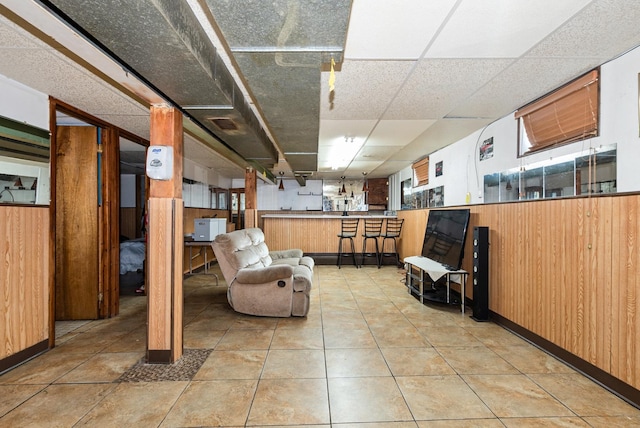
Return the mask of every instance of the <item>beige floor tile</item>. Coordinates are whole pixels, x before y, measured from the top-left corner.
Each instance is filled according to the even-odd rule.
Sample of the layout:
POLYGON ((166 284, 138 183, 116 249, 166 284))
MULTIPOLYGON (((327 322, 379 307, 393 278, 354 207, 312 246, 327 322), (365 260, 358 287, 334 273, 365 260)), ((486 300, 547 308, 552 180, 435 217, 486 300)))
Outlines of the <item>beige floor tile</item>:
POLYGON ((565 416, 575 416, 570 410, 524 375, 463 375, 462 377, 482 400, 493 412, 497 417, 542 417, 565 416))
POLYGON ((467 326, 465 329, 478 339, 486 346, 517 346, 528 345, 528 343, 523 339, 513 334, 507 330, 493 323, 480 323, 467 326))
POLYGON ((194 380, 246 379, 259 379, 262 372, 267 354, 267 350, 250 350, 246 351, 213 351, 201 367, 194 377, 194 380))
POLYGON ((344 330, 348 328, 359 329, 357 328, 368 329, 369 327, 362 314, 359 310, 337 311, 332 311, 322 310, 322 327, 326 329, 339 329, 344 330))
POLYGON ((426 347, 431 346, 418 331, 412 326, 408 328, 388 327, 381 327, 372 328, 372 332, 377 343, 380 348, 389 348, 396 347, 404 348, 425 346, 426 347))
POLYGON ((503 423, 497 418, 492 419, 458 419, 446 420, 424 421, 417 421, 418 428, 467 428, 471 427, 476 428, 504 428, 503 423))
POLYGON ((242 314, 238 314, 237 318, 234 323, 230 327, 230 329, 275 329, 278 322, 278 318, 263 317, 251 316, 242 314))
POLYGON ((185 329, 184 336, 184 343, 183 345, 185 349, 214 349, 226 332, 227 331, 222 330, 200 331, 191 330, 187 331, 185 329))
POLYGON ((325 349, 327 372, 327 378, 346 377, 362 377, 391 376, 391 373, 381 353, 378 349, 325 349))
POLYGON ((0 417, 16 407, 46 387, 46 385, 0 385, 0 417))
POLYGON ((280 318, 277 325, 276 329, 299 329, 322 328, 322 322, 321 311, 317 309, 312 305, 306 317, 296 317, 280 318))
POLYGON ((146 338, 147 338, 146 329, 142 328, 140 329, 125 335, 105 348, 102 352, 115 352, 119 353, 134 352, 145 352, 147 343, 146 338))
POLYGON ((563 403, 579 416, 629 416, 640 417, 640 410, 633 407, 595 383, 578 373, 571 374, 540 374, 530 375, 531 379, 563 403))
POLYGON ((258 330, 260 329, 244 330, 237 329, 239 330, 229 330, 220 340, 214 350, 264 350, 269 349, 274 334, 274 330, 268 329, 258 330))
POLYGON ((306 329, 302 330, 284 329, 278 329, 273 336, 273 340, 271 345, 271 349, 323 349, 323 338, 322 329, 306 329))
POLYGON ((444 325, 442 326, 424 327, 417 330, 424 335, 431 345, 436 347, 443 346, 482 346, 482 342, 477 339, 470 333, 462 327, 449 325, 444 325))
POLYGON ((413 418, 401 393, 392 377, 370 377, 366 378, 334 378, 328 379, 331 416, 332 423, 384 422, 412 421, 413 418))
POLYGON ((329 408, 326 379, 262 379, 259 383, 249 415, 247 426, 297 424, 301 425, 314 424, 326 424, 330 422, 329 415, 329 408))
POLYGON ((525 345, 523 346, 491 346, 491 350, 495 352, 520 371, 527 374, 544 373, 573 373, 576 371, 554 357, 531 345, 525 345))
POLYGON ((58 352, 54 349, 8 372, 0 377, 0 384, 49 384, 81 364, 92 356, 91 354, 67 354, 62 352, 58 352))
POLYGON ((323 350, 281 350, 271 349, 268 354, 261 377, 263 379, 275 379, 316 378, 326 378, 326 369, 325 356, 323 350))
POLYGON ((119 384, 85 416, 79 422, 76 426, 99 427, 109 427, 141 426, 154 427, 159 426, 184 390, 189 382, 154 382, 152 383, 123 383, 119 384))
POLYGON ((103 353, 94 355, 88 360, 58 379, 57 378, 56 383, 90 383, 111 382, 115 381, 126 371, 138 362, 146 354, 143 352, 136 352, 134 353, 103 353))
POLYGON ((533 428, 544 427, 571 428, 587 428, 591 426, 579 417, 558 417, 554 418, 502 418, 501 421, 507 428, 533 428))
POLYGON ((116 386, 112 384, 92 384, 80 385, 75 384, 71 385, 52 385, 4 416, 0 421, 0 426, 7 427, 68 427, 73 426, 89 411, 105 397, 116 386))
POLYGON ((359 310, 358 306, 355 300, 351 294, 343 293, 339 293, 336 295, 327 294, 321 296, 320 302, 322 311, 340 311, 359 310))
POLYGON ((603 416, 601 417, 584 417, 585 421, 595 428, 610 428, 614 427, 619 428, 636 428, 640 426, 640 417, 625 416, 615 417, 611 417, 603 416))
POLYGON ((356 423, 334 424, 331 426, 334 428, 418 428, 417 422, 382 422, 380 423, 356 423))
POLYGON ((346 329, 344 325, 342 328, 330 327, 324 329, 324 337, 325 349, 346 348, 377 348, 377 344, 369 329, 360 327, 355 328, 350 326, 346 329))
POLYGON ((66 353, 96 353, 100 352, 120 339, 128 333, 122 331, 110 332, 103 329, 93 331, 88 331, 78 335, 72 339, 60 345, 58 348, 66 353))
POLYGON ((426 420, 472 418, 494 418, 494 415, 481 400, 465 383, 459 376, 452 375, 448 376, 416 376, 396 378, 400 389, 410 408, 415 420, 426 420))
POLYGON ((394 376, 412 376, 435 375, 447 375, 456 374, 452 368, 438 352, 433 348, 424 348, 382 348, 381 351, 394 376))
POLYGON ((458 374, 519 374, 519 371, 493 351, 483 346, 443 346, 436 348, 438 351, 458 374))
POLYGON ((257 384, 257 380, 221 380, 213 381, 192 382, 185 390, 162 423, 161 427, 237 426, 242 427, 246 421, 257 384))

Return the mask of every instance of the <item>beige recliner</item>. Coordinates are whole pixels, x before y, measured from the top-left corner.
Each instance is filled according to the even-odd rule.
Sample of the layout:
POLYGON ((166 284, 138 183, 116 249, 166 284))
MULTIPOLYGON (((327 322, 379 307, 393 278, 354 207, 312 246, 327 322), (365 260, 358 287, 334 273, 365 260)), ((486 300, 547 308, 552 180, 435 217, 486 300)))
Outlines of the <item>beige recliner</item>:
POLYGON ((302 250, 298 249, 270 252, 264 241, 264 234, 260 228, 249 228, 218 235, 212 243, 212 247, 228 287, 227 295, 229 303, 235 311, 251 315, 280 317, 299 316, 306 316, 309 309, 309 296, 312 284, 314 260, 307 256, 303 256, 302 250))

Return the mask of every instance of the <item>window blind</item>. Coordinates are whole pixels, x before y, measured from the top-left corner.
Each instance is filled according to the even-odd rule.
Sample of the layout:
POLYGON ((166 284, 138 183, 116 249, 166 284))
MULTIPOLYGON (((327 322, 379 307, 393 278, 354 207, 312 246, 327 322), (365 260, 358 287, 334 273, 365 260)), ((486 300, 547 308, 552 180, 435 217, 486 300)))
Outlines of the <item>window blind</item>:
POLYGON ((414 187, 420 186, 428 184, 429 178, 428 172, 429 162, 429 158, 427 157, 415 162, 414 162, 412 166, 416 180, 416 183, 414 187))
POLYGON ((562 87, 542 98, 518 110, 515 114, 516 120, 521 120, 527 135, 530 145, 529 147, 520 147, 520 155, 544 149, 557 144, 571 142, 598 135, 599 115, 599 89, 598 85, 599 73, 596 69, 562 87))

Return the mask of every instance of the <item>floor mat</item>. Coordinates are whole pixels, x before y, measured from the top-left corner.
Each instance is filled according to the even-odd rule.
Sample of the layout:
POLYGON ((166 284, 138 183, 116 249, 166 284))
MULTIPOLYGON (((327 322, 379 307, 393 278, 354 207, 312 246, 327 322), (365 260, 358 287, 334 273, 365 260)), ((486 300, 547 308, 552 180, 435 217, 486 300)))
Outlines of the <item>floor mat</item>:
POLYGON ((148 382, 171 381, 190 381, 198 371, 213 349, 187 349, 176 363, 170 364, 147 364, 144 357, 120 377, 116 382, 148 382))

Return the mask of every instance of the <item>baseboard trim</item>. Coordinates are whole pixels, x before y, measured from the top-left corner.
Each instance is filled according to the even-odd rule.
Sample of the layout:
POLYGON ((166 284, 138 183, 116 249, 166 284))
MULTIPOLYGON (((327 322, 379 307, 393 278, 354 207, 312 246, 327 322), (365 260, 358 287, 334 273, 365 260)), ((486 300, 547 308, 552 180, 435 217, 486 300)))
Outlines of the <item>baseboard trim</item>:
POLYGON ((17 366, 26 362, 49 349, 49 341, 50 340, 46 339, 33 345, 25 349, 0 360, 0 375, 7 371, 11 370, 17 366))
POLYGON ((490 311, 491 320, 531 343, 537 347, 559 359, 576 370, 580 372, 636 408, 640 409, 640 391, 596 366, 586 361, 553 343, 524 328, 502 316, 490 311))

